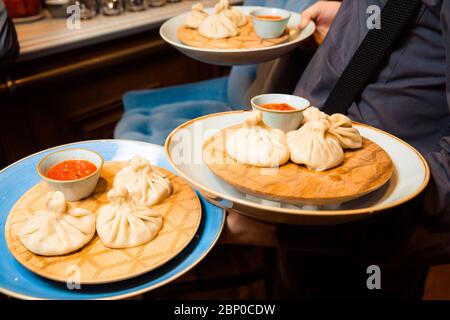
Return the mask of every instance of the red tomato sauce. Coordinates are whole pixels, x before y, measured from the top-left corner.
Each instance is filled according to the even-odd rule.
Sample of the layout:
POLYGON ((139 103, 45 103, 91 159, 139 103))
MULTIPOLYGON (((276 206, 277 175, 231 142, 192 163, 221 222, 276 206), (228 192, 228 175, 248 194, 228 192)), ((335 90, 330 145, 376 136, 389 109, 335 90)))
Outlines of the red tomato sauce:
POLYGON ((298 110, 288 104, 284 103, 277 104, 279 103, 275 103, 271 104, 265 104, 260 107, 270 110, 287 111, 298 110))
POLYGON ((257 18, 267 20, 281 20, 282 18, 281 16, 267 15, 261 15, 257 16, 257 18))
POLYGON ((56 180, 64 180, 64 181, 81 179, 94 173, 97 169, 96 165, 89 161, 83 160, 68 160, 59 163, 50 168, 46 174, 48 178, 56 180))

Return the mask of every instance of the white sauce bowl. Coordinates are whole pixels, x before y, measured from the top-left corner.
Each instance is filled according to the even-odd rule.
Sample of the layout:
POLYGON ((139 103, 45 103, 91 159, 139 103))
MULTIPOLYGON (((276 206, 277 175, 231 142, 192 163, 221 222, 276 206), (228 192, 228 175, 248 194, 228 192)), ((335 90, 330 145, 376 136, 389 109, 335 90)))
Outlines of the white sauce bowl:
POLYGON ((104 161, 101 155, 96 152, 86 149, 65 149, 50 154, 45 157, 38 163, 37 170, 42 179, 46 182, 52 191, 61 191, 64 195, 67 201, 78 201, 91 195, 94 191, 99 180, 104 161), (95 172, 85 177, 74 180, 56 180, 47 177, 47 172, 54 166, 66 160, 85 160, 94 164, 98 168, 95 172))
POLYGON ((289 11, 281 9, 275 8, 262 8, 250 12, 250 15, 255 33, 260 37, 264 39, 278 38, 283 34, 285 30, 291 15, 289 11), (274 20, 261 18, 261 16, 278 16, 281 18, 274 20))
POLYGON ((251 99, 251 104, 253 109, 261 111, 263 121, 268 127, 279 129, 286 133, 299 128, 303 120, 303 111, 310 106, 310 102, 303 98, 297 96, 284 94, 262 94, 251 99), (286 103, 297 110, 280 111, 282 110, 272 110, 261 107, 266 104, 281 104, 286 103))

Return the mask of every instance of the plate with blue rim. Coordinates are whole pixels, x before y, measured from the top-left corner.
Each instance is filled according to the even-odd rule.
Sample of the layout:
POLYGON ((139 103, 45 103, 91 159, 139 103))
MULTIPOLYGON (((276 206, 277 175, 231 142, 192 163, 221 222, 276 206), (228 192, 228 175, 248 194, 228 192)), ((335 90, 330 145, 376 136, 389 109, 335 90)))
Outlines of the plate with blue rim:
POLYGON ((152 163, 173 172, 173 168, 167 160, 163 147, 143 142, 127 140, 94 140, 64 145, 38 152, 14 163, 0 171, 0 276, 0 292, 13 297, 24 299, 63 299, 67 300, 92 299, 115 299, 128 298, 160 287, 176 279, 196 266, 207 254, 215 244, 221 232, 224 222, 225 214, 223 209, 217 207, 204 200, 202 196, 198 193, 202 207, 202 220, 199 228, 194 238, 182 252, 166 264, 146 274, 123 281, 99 285, 83 285, 79 288, 76 286, 54 281, 38 276, 24 267, 12 256, 7 247, 4 233, 6 220, 10 210, 23 193, 40 181, 40 178, 36 171, 37 164, 42 157, 55 151, 66 148, 86 148, 100 153, 106 161, 127 161, 134 155, 139 155, 144 157, 152 163))

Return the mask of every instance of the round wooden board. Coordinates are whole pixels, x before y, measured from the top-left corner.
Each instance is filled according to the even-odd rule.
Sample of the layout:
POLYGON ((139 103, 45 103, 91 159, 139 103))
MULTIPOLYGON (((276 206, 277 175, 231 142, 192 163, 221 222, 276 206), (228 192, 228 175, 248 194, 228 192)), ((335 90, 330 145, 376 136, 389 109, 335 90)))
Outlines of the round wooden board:
MULTIPOLYGON (((180 178, 165 169, 157 168, 168 176, 173 186, 173 194, 160 204, 153 207, 163 213, 163 226, 156 238, 146 244, 134 248, 124 249, 111 249, 104 246, 96 235, 86 246, 75 252, 63 256, 47 257, 34 254, 26 249, 18 238, 19 231, 31 213, 30 208, 33 212, 45 207, 45 195, 49 190, 45 182, 41 182, 30 189, 21 197, 11 210, 5 225, 5 235, 8 248, 13 256, 25 267, 43 277, 58 281, 66 282, 72 270, 79 270, 80 284, 99 284, 119 281, 134 277, 150 271, 162 265, 172 259, 185 248, 195 235, 201 220, 201 205, 195 191, 180 178)), ((108 202, 105 194, 112 186, 113 179, 118 170, 126 166, 129 162, 106 162, 102 171, 102 178, 98 184, 96 192, 90 197, 81 201, 68 203, 72 206, 80 207, 90 210, 96 214, 99 208, 108 202)))
POLYGON ((251 49, 268 47, 280 44, 286 42, 289 38, 289 30, 287 29, 283 35, 277 38, 269 39, 262 39, 258 36, 257 36, 249 19, 246 25, 240 28, 240 33, 236 36, 223 39, 213 39, 202 36, 196 29, 191 29, 184 26, 180 27, 177 31, 177 36, 180 41, 185 44, 196 48, 219 49, 251 49))
POLYGON ((383 186, 392 176, 394 167, 389 155, 378 145, 367 139, 363 138, 363 148, 355 150, 345 150, 345 156, 343 164, 323 172, 317 172, 300 165, 290 162, 278 168, 261 168, 240 163, 228 156, 225 150, 226 135, 231 135, 238 126, 222 130, 206 140, 203 146, 203 160, 214 174, 237 189, 245 193, 266 198, 277 201, 301 205, 325 205, 342 203, 362 196, 383 186))

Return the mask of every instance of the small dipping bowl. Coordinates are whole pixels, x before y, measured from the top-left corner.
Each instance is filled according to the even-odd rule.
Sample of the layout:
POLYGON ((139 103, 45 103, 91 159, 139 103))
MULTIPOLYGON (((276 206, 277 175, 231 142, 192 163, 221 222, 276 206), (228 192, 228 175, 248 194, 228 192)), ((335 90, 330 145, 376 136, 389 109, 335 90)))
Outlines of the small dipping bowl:
POLYGON ((255 33, 261 38, 265 39, 278 38, 283 34, 285 30, 291 15, 289 11, 281 9, 275 8, 260 8, 250 12, 250 15, 255 33), (269 19, 263 17, 281 17, 278 19, 269 19))
POLYGON ((87 149, 77 148, 73 148, 71 149, 65 149, 50 154, 45 157, 38 163, 37 170, 42 179, 46 182, 52 191, 61 191, 64 195, 67 201, 78 201, 91 195, 94 191, 99 180, 104 161, 101 155, 96 152, 87 149), (85 160, 91 162, 97 167, 97 170, 88 176, 74 180, 56 180, 47 177, 47 172, 54 166, 64 161, 68 161, 69 160, 85 160))
POLYGON ((268 127, 279 129, 286 133, 299 128, 303 120, 303 111, 310 106, 310 102, 303 98, 297 96, 284 94, 262 94, 251 99, 251 104, 254 110, 258 110, 262 112, 262 120, 268 127), (268 104, 283 104, 284 103, 296 109, 294 110, 277 110, 267 109, 261 106, 268 104))

